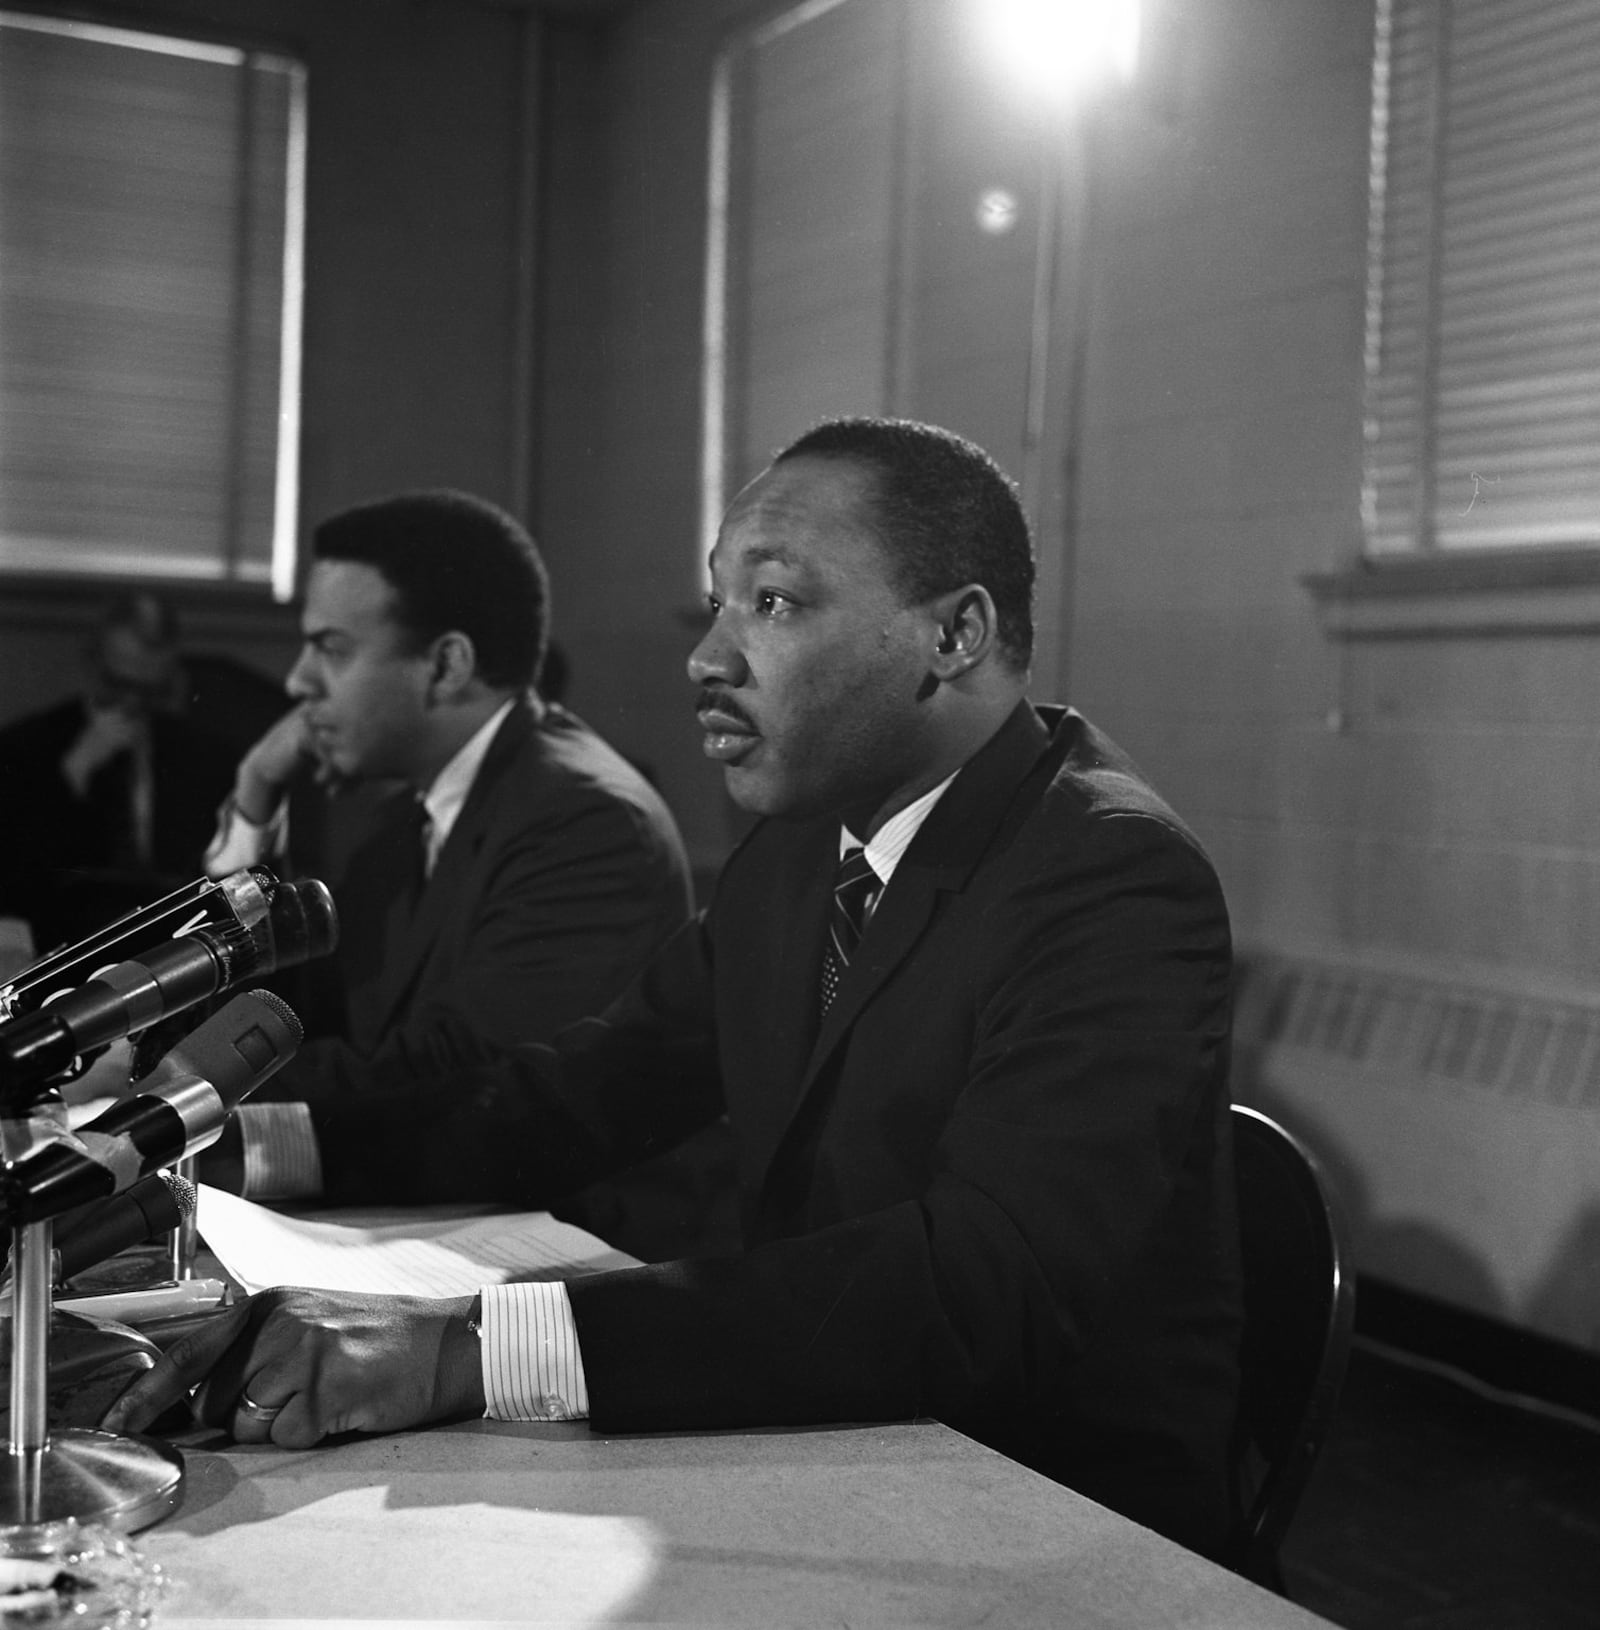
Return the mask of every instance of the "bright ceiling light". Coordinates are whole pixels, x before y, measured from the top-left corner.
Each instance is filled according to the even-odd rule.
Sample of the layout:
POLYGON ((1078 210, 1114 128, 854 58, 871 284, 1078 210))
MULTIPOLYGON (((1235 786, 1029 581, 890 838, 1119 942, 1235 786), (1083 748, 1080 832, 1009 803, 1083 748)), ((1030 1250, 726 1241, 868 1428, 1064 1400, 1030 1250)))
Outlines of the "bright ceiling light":
POLYGON ((1136 63, 1139 37, 1139 0, 975 0, 978 20, 992 52, 1023 82, 1039 92, 1055 95, 1068 94, 1114 76, 1126 80, 1132 77, 1136 63))

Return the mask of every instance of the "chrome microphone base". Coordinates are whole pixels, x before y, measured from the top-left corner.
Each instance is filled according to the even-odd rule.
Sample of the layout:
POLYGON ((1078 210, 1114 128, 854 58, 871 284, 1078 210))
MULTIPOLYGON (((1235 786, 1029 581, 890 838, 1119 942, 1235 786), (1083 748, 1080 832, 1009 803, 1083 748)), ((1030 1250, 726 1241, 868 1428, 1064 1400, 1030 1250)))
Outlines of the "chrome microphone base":
POLYGON ((167 1517, 181 1502, 185 1471, 181 1454, 170 1446, 141 1436, 68 1428, 53 1432, 42 1448, 0 1450, 0 1528, 35 1525, 71 1519, 108 1526, 124 1533, 134 1533, 167 1517))

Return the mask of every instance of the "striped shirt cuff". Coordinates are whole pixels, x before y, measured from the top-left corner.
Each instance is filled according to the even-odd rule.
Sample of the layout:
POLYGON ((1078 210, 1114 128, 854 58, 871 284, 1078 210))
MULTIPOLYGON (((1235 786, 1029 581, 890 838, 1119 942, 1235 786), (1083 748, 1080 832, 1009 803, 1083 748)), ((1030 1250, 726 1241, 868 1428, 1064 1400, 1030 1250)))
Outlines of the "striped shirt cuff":
POLYGON ((483 1383, 487 1418, 512 1421, 556 1421, 586 1419, 590 1409, 574 1317, 565 1284, 555 1281, 488 1285, 481 1289, 480 1338, 483 1383))
POLYGON ((243 1104, 236 1109, 243 1145, 243 1196, 252 1200, 297 1200, 321 1197, 323 1185, 319 1146, 307 1104, 299 1102, 243 1104))

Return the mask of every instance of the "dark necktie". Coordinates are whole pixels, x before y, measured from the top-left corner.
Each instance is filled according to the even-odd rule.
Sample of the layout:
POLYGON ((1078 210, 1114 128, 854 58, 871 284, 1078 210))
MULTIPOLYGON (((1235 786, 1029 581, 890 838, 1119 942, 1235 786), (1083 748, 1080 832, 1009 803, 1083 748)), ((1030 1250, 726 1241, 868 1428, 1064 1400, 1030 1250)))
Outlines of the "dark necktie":
POLYGON ((432 823, 425 805, 419 797, 411 801, 405 820, 407 870, 405 874, 409 904, 414 911, 428 877, 427 859, 432 823))
POLYGON ((854 847, 842 857, 835 877, 823 963, 820 994, 822 1014, 827 1012, 836 994, 842 975, 860 940, 871 898, 882 886, 866 857, 863 847, 854 847))

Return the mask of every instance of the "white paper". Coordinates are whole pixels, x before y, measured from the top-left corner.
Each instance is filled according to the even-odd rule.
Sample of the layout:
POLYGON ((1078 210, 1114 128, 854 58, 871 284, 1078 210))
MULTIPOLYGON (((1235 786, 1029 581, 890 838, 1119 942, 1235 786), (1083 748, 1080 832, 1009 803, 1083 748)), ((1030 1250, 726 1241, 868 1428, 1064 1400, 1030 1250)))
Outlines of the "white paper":
POLYGON ((470 1295, 487 1283, 560 1279, 636 1265, 636 1260, 583 1230, 555 1219, 547 1212, 442 1217, 436 1212, 384 1213, 382 1219, 330 1212, 319 1217, 291 1217, 203 1184, 199 1186, 196 1216, 203 1239, 231 1278, 249 1293, 274 1285, 436 1296, 470 1295))

